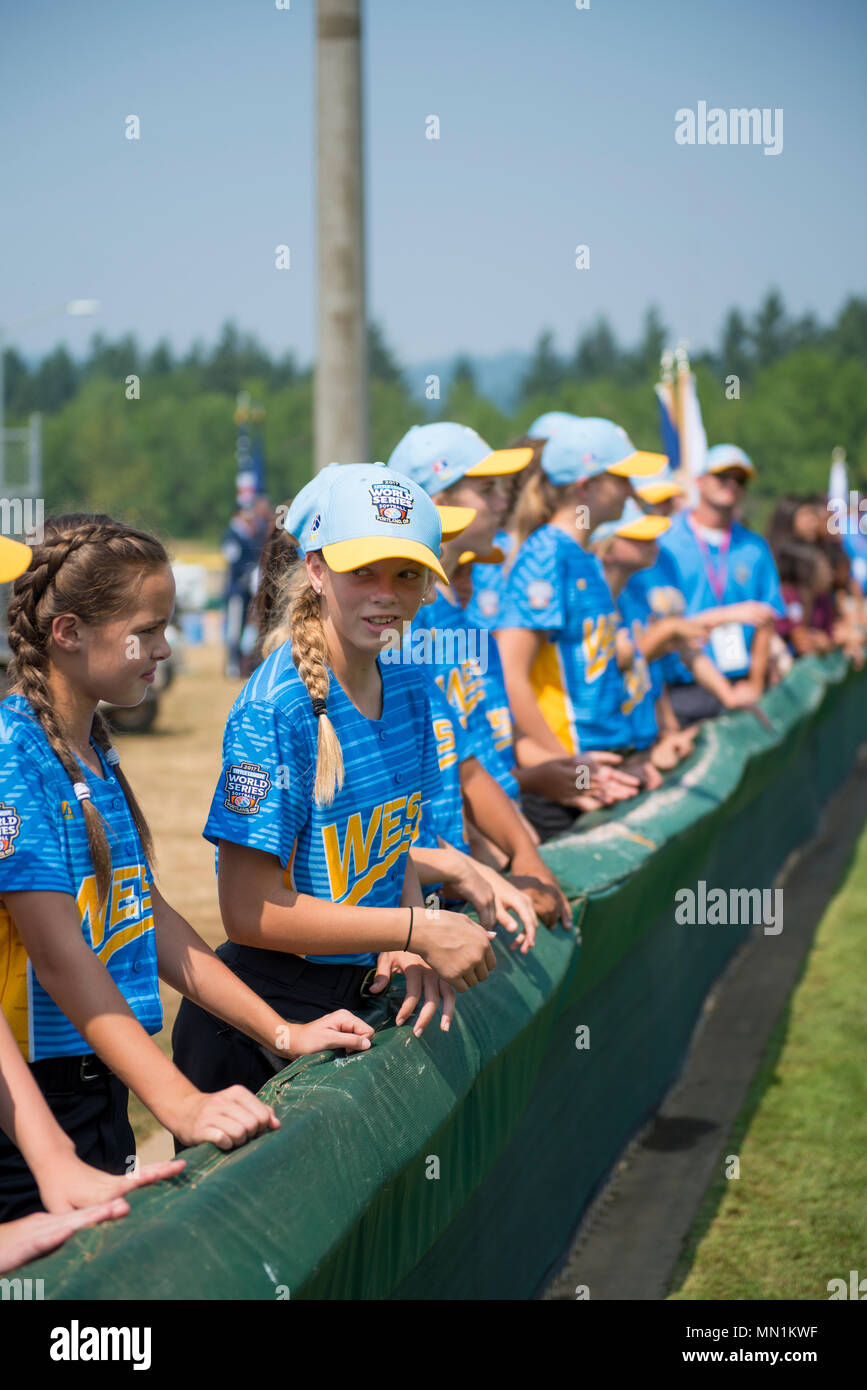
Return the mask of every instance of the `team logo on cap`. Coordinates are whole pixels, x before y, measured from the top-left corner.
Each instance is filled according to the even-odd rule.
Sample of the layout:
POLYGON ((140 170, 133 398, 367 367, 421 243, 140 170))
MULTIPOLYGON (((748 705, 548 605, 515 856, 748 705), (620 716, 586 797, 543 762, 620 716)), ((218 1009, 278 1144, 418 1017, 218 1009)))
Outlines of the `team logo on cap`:
POLYGON ((14 806, 0 802, 0 860, 9 857, 14 853, 14 846, 12 842, 18 835, 21 823, 14 806))
POLYGON ((272 786, 268 773, 260 765, 249 763, 228 766, 225 775, 225 807, 239 814, 246 815, 257 814, 260 808, 260 802, 265 799, 272 786))
POLYGON ((311 538, 314 537, 319 530, 321 525, 321 513, 317 512, 314 516, 310 524, 309 534, 311 538))
POLYGON ((447 470, 448 468, 448 463, 442 459, 433 460, 431 467, 434 474, 438 475, 447 470))
POLYGON ((387 524, 408 524, 410 512, 413 506, 413 496, 410 490, 395 480, 385 480, 370 485, 370 496, 376 512, 376 519, 387 524))

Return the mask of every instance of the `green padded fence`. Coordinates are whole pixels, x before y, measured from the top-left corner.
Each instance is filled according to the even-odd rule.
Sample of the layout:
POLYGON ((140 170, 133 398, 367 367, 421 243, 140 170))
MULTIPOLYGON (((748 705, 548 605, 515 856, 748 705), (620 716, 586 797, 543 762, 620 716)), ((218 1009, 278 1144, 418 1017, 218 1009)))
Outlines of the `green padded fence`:
MULTIPOLYGON (((274 1079, 261 1094, 276 1106, 283 1128, 227 1156, 207 1145, 188 1152, 186 1173, 171 1183, 131 1194, 132 1213, 121 1222, 83 1232, 21 1274, 42 1278, 48 1299, 527 1298, 538 1289, 622 1148, 668 1089, 680 1069, 707 990, 750 928, 677 925, 674 894, 702 879, 711 887, 769 888, 790 852, 814 832, 823 804, 847 776, 857 746, 867 737, 867 677, 836 656, 803 660, 761 703, 773 729, 745 711, 705 726, 690 760, 659 790, 614 815, 585 820, 581 831, 546 845, 544 853, 573 902, 582 935, 542 932, 534 953, 520 960, 498 945, 498 969, 485 984, 462 997, 449 1035, 431 1026, 421 1040, 392 1026, 394 999, 379 1003, 374 1047, 363 1055, 341 1060, 328 1053, 300 1060, 274 1079), (576 1047, 576 1028, 589 1027, 589 1048, 576 1047)), ((777 937, 762 935, 762 949, 773 951, 777 937)))

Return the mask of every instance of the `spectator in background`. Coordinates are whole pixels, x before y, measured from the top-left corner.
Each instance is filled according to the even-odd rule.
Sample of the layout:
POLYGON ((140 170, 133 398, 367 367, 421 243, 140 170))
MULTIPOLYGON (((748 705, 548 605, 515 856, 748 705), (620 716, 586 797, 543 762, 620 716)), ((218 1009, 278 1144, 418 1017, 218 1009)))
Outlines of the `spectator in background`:
POLYGON ((720 713, 726 706, 751 705, 761 697, 766 685, 774 618, 786 616, 778 574, 768 542, 735 519, 747 486, 756 473, 750 458, 736 445, 722 444, 710 449, 695 480, 699 500, 695 507, 679 512, 659 544, 674 562, 678 587, 686 598, 686 615, 713 612, 719 621, 710 634, 708 654, 728 687, 725 700, 696 684, 686 666, 680 671, 680 682, 671 686, 672 705, 682 726, 720 713))
POLYGON ((250 674, 249 665, 252 649, 247 628, 249 608, 257 586, 259 560, 272 522, 271 508, 266 498, 259 496, 238 507, 222 540, 221 551, 227 563, 225 598, 226 608, 225 640, 227 652, 225 674, 233 678, 250 674))

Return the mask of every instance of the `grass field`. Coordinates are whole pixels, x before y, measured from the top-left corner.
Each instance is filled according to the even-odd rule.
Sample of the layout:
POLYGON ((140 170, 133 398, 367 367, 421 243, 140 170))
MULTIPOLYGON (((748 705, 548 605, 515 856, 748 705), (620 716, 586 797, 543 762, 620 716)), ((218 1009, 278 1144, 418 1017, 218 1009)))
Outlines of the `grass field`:
POLYGON ((669 1298, 743 1300, 828 1299, 828 1280, 847 1277, 854 1268, 867 1277, 867 1010, 864 1005, 864 980, 867 955, 867 832, 864 828, 842 884, 822 918, 800 982, 778 1022, 724 1153, 740 1157, 740 1178, 719 1177, 704 1199, 674 1278, 669 1298))
MULTIPOLYGON (((220 769, 223 731, 227 714, 243 682, 223 676, 223 648, 214 646, 188 648, 185 654, 186 668, 165 694, 154 730, 142 735, 113 735, 123 764, 153 833, 157 860, 155 870, 160 892, 212 946, 225 939, 218 907, 213 849, 201 836, 220 769)), ((148 1111, 132 1096, 130 1113, 138 1143, 161 1128, 148 1111)), ((170 1035, 180 998, 173 990, 161 987, 166 1025, 157 1040, 170 1055, 170 1035)))

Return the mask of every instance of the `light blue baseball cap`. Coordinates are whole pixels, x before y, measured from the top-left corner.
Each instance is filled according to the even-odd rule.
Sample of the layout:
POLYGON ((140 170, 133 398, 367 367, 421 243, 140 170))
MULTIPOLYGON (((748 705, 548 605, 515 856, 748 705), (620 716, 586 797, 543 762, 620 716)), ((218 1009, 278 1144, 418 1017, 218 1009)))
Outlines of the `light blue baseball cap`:
POLYGON ((621 517, 601 524, 592 531, 589 538, 590 544, 618 535, 630 539, 646 541, 654 540, 670 528, 671 520, 666 517, 645 513, 633 498, 626 498, 621 517))
POLYGON ((595 417, 575 417, 563 421, 544 446, 540 460, 542 469, 553 484, 563 486, 607 472, 624 477, 646 477, 657 473, 668 463, 665 455, 637 450, 624 429, 608 420, 595 417))
POLYGON ((738 446, 728 443, 722 443, 710 448, 701 464, 695 469, 695 476, 702 476, 736 467, 743 469, 751 479, 755 474, 755 468, 749 456, 738 446))
POLYGON ((677 496, 684 496, 687 491, 676 477, 674 472, 668 464, 656 475, 650 478, 633 476, 630 479, 634 490, 640 499, 649 505, 653 505, 677 496))
POLYGON ((533 458, 533 449, 528 447, 493 451, 475 430, 454 422, 435 422, 430 424, 413 426, 398 443, 389 458, 387 467, 399 469, 431 494, 439 493, 465 477, 485 477, 512 474, 527 466, 533 458))
POLYGON ((564 426, 579 418, 571 413, 559 411, 550 411, 539 416, 529 427, 527 431, 527 437, 539 439, 549 439, 564 426))
POLYGON ((297 539, 303 553, 320 549, 329 568, 341 574, 381 559, 408 558, 430 569, 445 583, 449 582, 438 559, 442 535, 441 514, 426 491, 409 476, 380 463, 330 465, 315 476, 296 496, 285 519, 284 528, 297 539))

